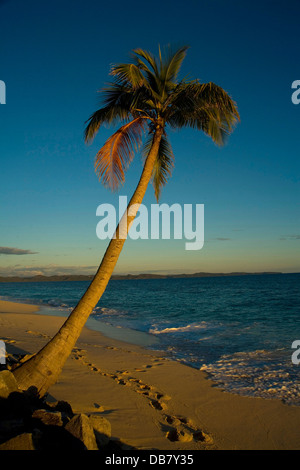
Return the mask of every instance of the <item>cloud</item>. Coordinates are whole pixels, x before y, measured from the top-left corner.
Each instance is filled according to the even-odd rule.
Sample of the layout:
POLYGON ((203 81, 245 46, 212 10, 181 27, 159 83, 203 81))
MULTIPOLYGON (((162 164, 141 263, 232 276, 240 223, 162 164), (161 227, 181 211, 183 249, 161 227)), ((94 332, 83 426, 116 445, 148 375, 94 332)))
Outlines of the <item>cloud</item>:
POLYGON ((38 253, 30 250, 27 250, 10 247, 0 247, 0 255, 21 255, 34 254, 38 253))

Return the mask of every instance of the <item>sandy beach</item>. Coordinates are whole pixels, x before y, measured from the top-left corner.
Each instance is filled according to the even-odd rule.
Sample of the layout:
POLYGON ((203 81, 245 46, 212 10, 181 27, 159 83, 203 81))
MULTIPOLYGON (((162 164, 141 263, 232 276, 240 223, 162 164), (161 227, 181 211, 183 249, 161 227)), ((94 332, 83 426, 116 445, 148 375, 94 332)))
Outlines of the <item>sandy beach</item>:
MULTIPOLYGON (((67 362, 58 382, 50 388, 48 400, 67 400, 75 412, 102 414, 110 421, 112 429, 112 438, 122 443, 125 448, 171 450, 231 449, 256 450, 300 449, 300 407, 286 405, 276 399, 249 398, 232 394, 215 387, 205 373, 170 359, 163 352, 149 350, 119 340, 108 338, 99 332, 84 328, 78 342, 67 362)), ((0 301, 0 339, 5 341, 8 353, 17 354, 32 354, 38 351, 56 332, 65 319, 58 316, 39 315, 38 306, 0 301)))

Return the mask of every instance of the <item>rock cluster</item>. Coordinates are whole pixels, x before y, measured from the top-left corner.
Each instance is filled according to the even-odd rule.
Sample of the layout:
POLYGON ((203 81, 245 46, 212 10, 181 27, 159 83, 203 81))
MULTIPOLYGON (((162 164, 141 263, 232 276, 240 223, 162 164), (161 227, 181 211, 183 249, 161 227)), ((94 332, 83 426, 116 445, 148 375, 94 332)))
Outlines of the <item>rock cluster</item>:
POLYGON ((74 413, 69 403, 63 401, 51 402, 38 398, 33 389, 26 392, 19 390, 13 374, 8 370, 2 370, 0 374, 0 450, 104 450, 109 447, 111 435, 111 426, 108 420, 99 414, 86 415, 74 413))

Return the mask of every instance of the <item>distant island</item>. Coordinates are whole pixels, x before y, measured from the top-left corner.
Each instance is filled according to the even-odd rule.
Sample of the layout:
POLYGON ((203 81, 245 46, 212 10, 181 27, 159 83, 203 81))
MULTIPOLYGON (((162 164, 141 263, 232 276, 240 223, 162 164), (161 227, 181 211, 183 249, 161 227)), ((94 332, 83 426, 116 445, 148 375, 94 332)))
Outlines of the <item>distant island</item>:
MULTIPOLYGON (((149 273, 139 274, 115 275, 111 276, 111 280, 122 280, 145 279, 159 279, 190 278, 232 276, 273 275, 284 274, 280 272, 257 272, 253 273, 243 272, 219 273, 215 273, 197 272, 199 273, 185 274, 153 274, 149 273)), ((0 276, 0 282, 51 282, 74 281, 91 281, 95 275, 55 275, 51 276, 37 275, 32 277, 0 276)))

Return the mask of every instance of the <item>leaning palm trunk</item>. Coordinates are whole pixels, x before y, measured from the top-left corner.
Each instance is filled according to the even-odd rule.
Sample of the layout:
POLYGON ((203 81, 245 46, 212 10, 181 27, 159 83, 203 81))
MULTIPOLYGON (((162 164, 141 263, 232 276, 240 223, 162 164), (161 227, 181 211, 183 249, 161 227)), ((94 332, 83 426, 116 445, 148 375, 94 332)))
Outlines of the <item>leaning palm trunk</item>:
POLYGON ((159 58, 153 57, 151 53, 138 49, 134 50, 133 63, 114 65, 111 71, 114 81, 101 91, 104 101, 103 106, 90 116, 85 132, 85 142, 91 141, 103 124, 113 124, 117 121, 125 123, 106 142, 96 155, 95 170, 103 184, 115 190, 125 181, 125 173, 134 155, 133 148, 138 149, 141 143, 144 130, 149 131, 142 153, 147 156, 139 183, 129 203, 128 210, 123 217, 105 253, 98 271, 86 292, 57 334, 42 350, 16 369, 14 373, 20 388, 26 390, 31 387, 35 387, 37 393, 42 397, 51 385, 55 383, 87 320, 106 288, 124 244, 128 231, 142 201, 152 176, 156 199, 159 199, 161 189, 166 183, 172 172, 174 156, 166 134, 166 125, 176 130, 186 126, 205 132, 217 145, 222 145, 239 119, 239 115, 235 103, 223 89, 212 83, 203 84, 196 80, 188 81, 184 80, 178 81, 177 77, 187 49, 185 45, 173 53, 171 49, 167 49, 164 59, 159 48, 159 58))
POLYGON ((125 241, 125 237, 128 233, 130 226, 133 221, 144 196, 152 174, 164 128, 158 126, 155 132, 151 149, 145 162, 141 177, 127 209, 116 230, 115 236, 111 240, 96 274, 87 290, 75 308, 56 335, 50 340, 46 346, 19 367, 15 369, 14 374, 20 388, 26 390, 32 387, 39 396, 43 396, 51 386, 56 382, 67 359, 75 345, 78 338, 89 316, 95 307, 104 292, 112 274, 125 241))

